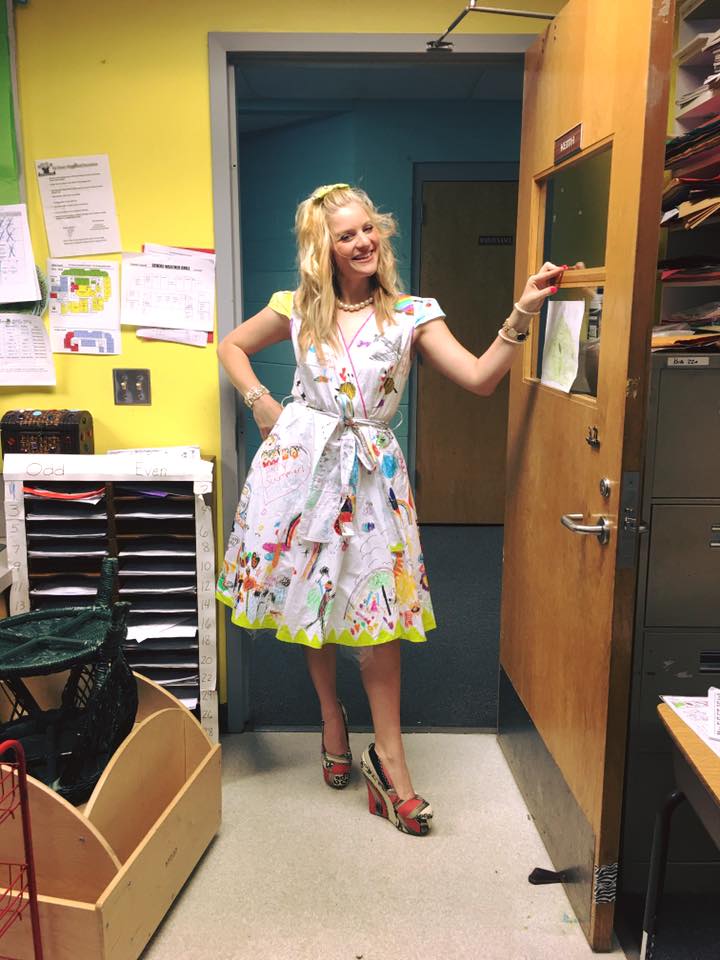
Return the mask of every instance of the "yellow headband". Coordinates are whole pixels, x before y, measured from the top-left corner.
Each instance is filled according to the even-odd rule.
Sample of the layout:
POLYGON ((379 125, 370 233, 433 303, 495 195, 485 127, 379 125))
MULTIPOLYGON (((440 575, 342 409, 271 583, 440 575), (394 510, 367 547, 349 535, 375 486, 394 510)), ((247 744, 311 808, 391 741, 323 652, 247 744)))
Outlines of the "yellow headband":
POLYGON ((316 202, 323 200, 330 192, 336 189, 350 189, 350 185, 346 183, 338 183, 334 184, 321 186, 316 189, 311 196, 311 199, 316 202))

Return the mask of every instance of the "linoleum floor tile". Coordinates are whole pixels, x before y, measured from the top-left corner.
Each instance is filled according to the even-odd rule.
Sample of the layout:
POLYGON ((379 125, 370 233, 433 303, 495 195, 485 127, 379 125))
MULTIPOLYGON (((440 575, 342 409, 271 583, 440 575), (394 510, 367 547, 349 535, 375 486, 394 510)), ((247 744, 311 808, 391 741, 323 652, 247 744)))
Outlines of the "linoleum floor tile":
MULTIPOLYGON (((407 837, 367 812, 366 791, 356 763, 369 737, 353 733, 351 743, 356 760, 353 780, 345 791, 332 791, 322 782, 319 759, 319 734, 264 732, 225 737, 223 741, 223 827, 145 952, 143 960, 358 960, 589 960, 593 956, 560 886, 531 886, 526 878, 534 866, 552 866, 493 735, 483 734, 414 734, 406 736, 406 747, 416 789, 431 798, 435 816, 432 833, 426 838, 407 837)), ((608 956, 624 957, 620 948, 608 956)))

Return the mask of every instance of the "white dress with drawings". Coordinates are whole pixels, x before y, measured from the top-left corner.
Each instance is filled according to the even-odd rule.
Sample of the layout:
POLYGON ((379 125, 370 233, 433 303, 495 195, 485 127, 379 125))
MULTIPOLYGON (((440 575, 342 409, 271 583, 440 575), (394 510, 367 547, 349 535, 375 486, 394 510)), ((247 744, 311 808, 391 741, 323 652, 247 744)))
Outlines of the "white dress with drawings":
POLYGON ((292 293, 275 294, 269 305, 290 318, 291 334, 297 363, 292 398, 254 458, 243 488, 218 585, 217 598, 232 608, 232 622, 249 629, 273 629, 279 639, 318 648, 329 642, 357 647, 383 643, 399 637, 420 642, 435 624, 406 463, 390 425, 395 418, 411 366, 413 330, 420 324, 444 316, 436 300, 406 297, 396 302, 395 322, 380 332, 373 313, 355 335, 336 355, 328 346, 323 364, 312 348, 304 358, 298 344, 299 319, 292 310, 292 293))

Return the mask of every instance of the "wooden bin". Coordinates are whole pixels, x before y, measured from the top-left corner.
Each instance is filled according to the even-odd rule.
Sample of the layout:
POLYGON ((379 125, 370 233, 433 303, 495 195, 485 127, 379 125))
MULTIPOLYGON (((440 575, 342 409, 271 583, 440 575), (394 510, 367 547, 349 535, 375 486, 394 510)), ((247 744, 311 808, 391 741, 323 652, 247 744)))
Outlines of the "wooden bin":
MULTIPOLYGON (((34 778, 27 778, 45 960, 136 960, 219 828, 221 816, 220 746, 212 743, 192 714, 158 685, 137 674, 139 705, 136 724, 113 757, 84 807, 74 807, 34 778)), ((28 912, 5 933, 0 944, 0 955, 26 960, 34 958, 28 912)), ((0 860, 23 860, 22 836, 19 820, 0 827, 0 860)), ((37 678, 31 688, 41 706, 55 697, 55 690, 37 688, 46 678, 37 678)), ((57 685, 58 676, 48 680, 57 685)))

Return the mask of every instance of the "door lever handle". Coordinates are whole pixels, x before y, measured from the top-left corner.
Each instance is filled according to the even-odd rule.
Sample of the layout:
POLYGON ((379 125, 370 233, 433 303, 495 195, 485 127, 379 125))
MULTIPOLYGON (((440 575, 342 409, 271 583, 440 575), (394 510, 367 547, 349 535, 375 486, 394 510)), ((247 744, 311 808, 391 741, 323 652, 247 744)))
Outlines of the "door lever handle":
POLYGON ((579 523, 583 518, 583 514, 569 514, 561 516, 561 521, 562 525, 574 533, 597 536, 601 544, 608 544, 610 537, 610 529, 608 521, 604 518, 600 517, 596 525, 588 525, 579 523))

